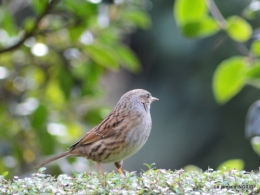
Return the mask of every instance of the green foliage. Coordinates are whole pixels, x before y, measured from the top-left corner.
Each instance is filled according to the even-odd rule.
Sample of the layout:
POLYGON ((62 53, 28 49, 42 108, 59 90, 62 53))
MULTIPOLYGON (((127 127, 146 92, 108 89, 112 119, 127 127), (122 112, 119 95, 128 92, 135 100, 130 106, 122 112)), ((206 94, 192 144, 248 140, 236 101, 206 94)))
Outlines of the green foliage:
POLYGON ((245 77, 246 67, 244 58, 240 57, 234 57, 229 59, 222 62, 218 67, 214 74, 213 82, 213 86, 214 92, 216 98, 219 103, 224 103, 239 92, 241 90, 245 83, 245 77))
POLYGON ((139 28, 146 29, 150 28, 151 26, 151 20, 148 14, 142 11, 138 10, 129 10, 125 12, 122 15, 123 19, 124 18, 135 26, 135 25, 139 27, 139 28))
POLYGON ((252 29, 249 23, 247 23, 247 21, 240 17, 236 16, 232 16, 232 17, 227 18, 227 28, 226 30, 229 36, 233 39, 239 42, 244 42, 246 41, 250 38, 252 33, 252 29))
POLYGON ((58 194, 228 194, 242 194, 242 195, 256 192, 260 186, 259 173, 248 173, 244 171, 231 170, 223 171, 224 172, 210 170, 203 172, 194 171, 190 172, 186 172, 182 170, 173 171, 161 169, 152 169, 140 174, 140 176, 133 172, 125 172, 125 176, 120 175, 112 172, 101 175, 96 172, 82 173, 74 173, 73 177, 64 174, 60 175, 56 178, 42 172, 46 169, 42 169, 37 173, 32 174, 32 177, 27 177, 21 180, 19 177, 15 176, 11 182, 3 178, 0 178, 0 193, 3 194, 58 194), (101 183, 106 184, 104 188, 103 188, 101 183))
POLYGON ((211 17, 208 14, 207 6, 205 0, 196 0, 191 3, 191 1, 187 0, 176 0, 175 3, 174 9, 175 17, 184 35, 191 38, 194 37, 198 37, 202 36, 202 37, 211 35, 217 32, 218 28, 217 22, 211 17))
POLYGON ((141 68, 139 60, 135 54, 135 53, 132 52, 130 48, 125 45, 121 45, 115 48, 116 52, 119 56, 120 63, 127 69, 130 71, 134 72, 138 72, 142 69, 141 68))
POLYGON ((259 9, 255 9, 255 6, 250 5, 242 11, 245 18, 235 15, 225 19, 213 1, 196 0, 196 3, 192 3, 188 0, 176 0, 174 7, 175 18, 181 29, 184 35, 190 38, 197 38, 209 36, 220 31, 224 31, 228 37, 232 39, 241 52, 241 56, 236 57, 232 56, 219 64, 213 76, 213 87, 214 95, 218 103, 223 104, 230 100, 233 97, 247 84, 255 86, 259 88, 260 86, 259 62, 260 50, 260 45, 258 40, 254 40, 251 44, 250 50, 247 45, 242 44, 248 41, 252 36, 255 30, 246 19, 256 19, 259 15, 259 9), (213 17, 212 18, 209 14, 210 12, 213 17))
POLYGON ((232 160, 228 160, 224 162, 220 165, 219 164, 218 170, 221 170, 222 171, 235 169, 239 171, 242 171, 244 168, 244 161, 240 159, 230 159, 232 160))
POLYGON ((43 105, 39 105, 37 109, 36 108, 32 114, 31 113, 31 118, 30 123, 31 121, 31 126, 36 129, 39 128, 45 124, 47 119, 48 113, 48 112, 47 108, 43 105))
POLYGON ((99 64, 107 68, 114 69, 114 70, 118 70, 119 66, 119 64, 117 60, 116 54, 113 50, 113 49, 108 47, 104 45, 99 44, 95 44, 86 47, 86 51, 89 55, 89 56, 92 60, 98 64, 99 64))
POLYGON ((195 21, 197 21, 203 19, 207 16, 208 11, 207 10, 207 6, 205 1, 203 0, 196 0, 192 3, 188 0, 179 0, 175 2, 174 11, 176 20, 182 25, 188 22, 195 21))
POLYGON ((250 49, 254 55, 259 56, 260 56, 260 41, 258 40, 254 41, 251 45, 251 48, 250 49))
POLYGON ((2 7, 1 9, 0 7, 0 11, 2 15, 2 17, 0 21, 0 26, 4 27, 2 28, 7 30, 5 31, 10 35, 8 36, 12 36, 16 35, 17 29, 12 16, 8 11, 6 8, 2 7))
POLYGON ((260 155, 260 137, 258 136, 254 137, 251 139, 251 145, 253 149, 259 157, 260 155))
POLYGON ((100 100, 105 96, 100 81, 106 72, 118 70, 124 68, 132 72, 137 72, 141 70, 141 65, 136 55, 123 41, 132 32, 137 28, 147 29, 152 25, 149 15, 142 7, 143 1, 137 0, 133 3, 123 1, 116 4, 94 3, 84 0, 65 0, 61 1, 57 0, 50 1, 32 0, 25 5, 19 1, 13 6, 14 1, 4 1, 0 6, 0 76, 0 91, 1 97, 0 122, 1 126, 0 137, 0 142, 5 143, 6 147, 0 147, 0 174, 8 170, 8 177, 12 177, 14 173, 23 173, 46 155, 52 155, 60 146, 64 150, 81 136, 94 125, 101 121, 111 109, 104 106, 100 100), (19 7, 19 2, 21 9, 12 10, 13 7, 19 7), (19 23, 14 19, 19 17, 19 23))

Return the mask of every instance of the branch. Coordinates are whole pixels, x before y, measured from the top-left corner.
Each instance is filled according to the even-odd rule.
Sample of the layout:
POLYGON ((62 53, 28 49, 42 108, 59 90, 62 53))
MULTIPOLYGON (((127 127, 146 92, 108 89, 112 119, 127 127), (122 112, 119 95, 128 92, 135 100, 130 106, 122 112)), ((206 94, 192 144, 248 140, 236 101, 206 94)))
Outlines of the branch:
POLYGON ((0 53, 3 53, 11 51, 19 47, 23 44, 25 40, 33 36, 35 32, 36 31, 39 24, 44 17, 51 11, 55 4, 55 3, 59 1, 60 0, 51 0, 50 3, 47 4, 44 10, 41 15, 39 15, 33 27, 30 31, 26 32, 26 30, 23 36, 18 42, 11 46, 3 49, 0 49, 0 53))
POLYGON ((225 18, 224 18, 219 10, 216 5, 214 1, 215 0, 209 0, 207 1, 208 3, 208 7, 212 15, 216 20, 221 29, 224 29, 226 27, 226 23, 225 18))
MULTIPOLYGON (((222 30, 224 30, 226 29, 227 23, 225 19, 219 10, 214 1, 215 0, 206 0, 210 12, 217 22, 219 26, 222 30)), ((252 58, 254 58, 254 56, 250 51, 243 43, 235 42, 234 43, 235 45, 238 50, 242 55, 252 58)))

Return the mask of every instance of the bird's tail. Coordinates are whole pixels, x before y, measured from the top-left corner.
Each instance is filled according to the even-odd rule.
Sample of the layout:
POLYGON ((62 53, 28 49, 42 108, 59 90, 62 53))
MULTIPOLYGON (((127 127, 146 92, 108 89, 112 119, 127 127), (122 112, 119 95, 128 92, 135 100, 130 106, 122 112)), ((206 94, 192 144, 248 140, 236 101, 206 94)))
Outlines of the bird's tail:
POLYGON ((37 165, 36 168, 39 168, 49 163, 61 158, 71 155, 71 151, 67 151, 63 153, 62 153, 47 160, 37 165))

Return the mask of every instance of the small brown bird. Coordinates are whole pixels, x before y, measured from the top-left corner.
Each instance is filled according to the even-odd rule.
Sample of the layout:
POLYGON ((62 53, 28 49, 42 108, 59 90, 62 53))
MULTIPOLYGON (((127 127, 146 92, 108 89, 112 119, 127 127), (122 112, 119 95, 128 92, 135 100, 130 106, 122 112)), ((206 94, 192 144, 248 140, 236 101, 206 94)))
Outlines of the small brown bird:
POLYGON ((80 140, 68 149, 70 150, 45 161, 37 166, 40 167, 46 164, 66 156, 80 156, 95 161, 100 172, 103 172, 100 163, 114 163, 119 173, 124 174, 121 168, 123 160, 131 156, 139 150, 146 142, 149 136, 152 124, 150 113, 150 106, 152 102, 158 100, 157 98, 153 97, 148 91, 141 89, 135 89, 126 93, 122 96, 113 110, 100 124, 91 130, 80 140))

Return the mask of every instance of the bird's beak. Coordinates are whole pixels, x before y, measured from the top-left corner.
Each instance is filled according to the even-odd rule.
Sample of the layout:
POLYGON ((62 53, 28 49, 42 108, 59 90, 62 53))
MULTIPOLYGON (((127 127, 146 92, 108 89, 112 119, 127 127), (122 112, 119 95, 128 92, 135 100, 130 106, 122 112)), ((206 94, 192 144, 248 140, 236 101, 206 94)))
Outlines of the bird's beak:
POLYGON ((152 102, 160 100, 157 98, 153 97, 151 98, 152 102))

